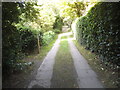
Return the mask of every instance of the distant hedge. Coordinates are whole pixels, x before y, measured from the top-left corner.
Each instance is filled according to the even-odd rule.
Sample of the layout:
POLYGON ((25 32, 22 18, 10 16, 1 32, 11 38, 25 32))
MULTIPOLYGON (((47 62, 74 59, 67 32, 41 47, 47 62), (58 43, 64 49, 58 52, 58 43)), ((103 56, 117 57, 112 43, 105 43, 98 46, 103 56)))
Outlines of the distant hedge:
POLYGON ((53 25, 53 29, 62 31, 63 21, 63 20, 59 15, 55 17, 57 18, 56 19, 54 24, 53 25))
POLYGON ((120 52, 120 42, 119 37, 120 17, 120 3, 114 2, 115 3, 109 2, 99 2, 101 3, 97 3, 94 7, 93 6, 86 16, 81 17, 75 21, 75 27, 73 29, 75 35, 78 42, 86 47, 86 49, 90 49, 93 52, 97 53, 103 62, 104 61, 109 61, 115 64, 120 65, 119 63, 120 55, 119 50, 120 52))

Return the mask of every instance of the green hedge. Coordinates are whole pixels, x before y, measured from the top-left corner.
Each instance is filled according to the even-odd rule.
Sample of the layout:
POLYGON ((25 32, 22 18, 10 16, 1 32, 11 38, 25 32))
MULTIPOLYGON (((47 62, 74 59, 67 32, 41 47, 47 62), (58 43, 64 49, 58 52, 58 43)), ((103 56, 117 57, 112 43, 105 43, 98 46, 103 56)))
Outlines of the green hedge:
POLYGON ((45 32, 42 37, 42 45, 47 45, 54 39, 55 33, 52 31, 47 31, 49 32, 45 32))
POLYGON ((62 31, 63 21, 63 19, 58 15, 57 17, 56 15, 55 23, 54 21, 53 28, 54 30, 58 30, 62 31))
POLYGON ((16 30, 18 29, 13 26, 14 27, 13 29, 11 25, 11 27, 8 31, 8 29, 5 30, 3 27, 2 36, 2 43, 3 43, 2 47, 3 45, 2 50, 3 48, 2 53, 3 69, 3 73, 6 74, 10 72, 13 72, 14 68, 15 69, 14 65, 16 65, 18 61, 19 60, 23 59, 26 53, 28 55, 31 51, 32 53, 34 49, 37 48, 37 39, 35 35, 29 30, 28 29, 20 31, 21 30, 16 30))
MULTIPOLYGON (((19 35, 20 39, 19 37, 20 41, 20 46, 22 50, 21 49, 22 52, 28 54, 26 53, 30 53, 34 51, 35 49, 36 47, 37 49, 37 35, 35 34, 30 30, 32 28, 26 28, 24 29, 23 27, 21 31, 19 31, 20 37, 19 35)), ((40 39, 41 39, 41 38, 40 37, 40 39)))
POLYGON ((73 25, 73 30, 77 40, 78 40, 80 44, 84 45, 87 48, 85 49, 89 49, 93 52, 97 53, 103 62, 104 61, 109 61, 118 65, 120 65, 119 62, 120 55, 119 52, 120 47, 119 49, 120 42, 118 36, 119 38, 119 32, 120 22, 119 24, 120 18, 120 8, 119 10, 120 3, 103 2, 99 2, 101 3, 97 3, 94 7, 93 6, 86 16, 81 17, 75 21, 75 23, 73 25))

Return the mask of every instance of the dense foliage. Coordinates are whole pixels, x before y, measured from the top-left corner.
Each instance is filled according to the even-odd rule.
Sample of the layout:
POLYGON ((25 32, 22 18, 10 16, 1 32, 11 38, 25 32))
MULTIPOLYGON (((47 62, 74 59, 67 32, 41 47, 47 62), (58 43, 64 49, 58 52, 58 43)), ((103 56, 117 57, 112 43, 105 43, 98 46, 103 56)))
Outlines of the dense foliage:
POLYGON ((36 8, 34 7, 38 5, 34 2, 15 2, 3 2, 2 5, 2 42, 3 46, 2 50, 3 72, 3 76, 7 75, 10 72, 19 71, 17 70, 22 70, 27 66, 31 64, 32 63, 27 63, 26 61, 22 61, 23 57, 24 59, 25 55, 27 55, 34 51, 39 46, 48 45, 50 41, 51 42, 54 37, 55 33, 52 31, 47 31, 42 28, 41 19, 38 18, 40 17, 38 8, 36 8))
POLYGON ((61 31, 62 29, 63 24, 63 20, 60 16, 56 16, 55 23, 53 25, 53 29, 57 29, 61 31))
POLYGON ((3 46, 2 55, 3 69, 3 73, 8 70, 19 57, 21 57, 20 49, 18 49, 18 47, 20 43, 18 35, 19 35, 19 32, 14 25, 11 24, 14 22, 18 22, 19 20, 18 21, 19 17, 18 19, 20 13, 19 12, 17 8, 17 4, 15 3, 2 3, 3 8, 2 9, 3 13, 2 14, 2 30, 3 28, 2 33, 2 42, 3 46))
POLYGON ((43 41, 42 39, 42 45, 47 45, 51 42, 55 35, 56 34, 52 31, 47 31, 49 32, 45 32, 42 37, 43 41))
POLYGON ((65 15, 65 17, 68 16, 72 18, 70 19, 76 19, 74 18, 79 17, 83 15, 83 11, 85 10, 85 4, 82 2, 78 2, 75 1, 71 2, 63 2, 64 7, 63 8, 61 11, 64 17, 65 15))
POLYGON ((65 1, 59 2, 61 3, 57 5, 62 5, 58 8, 60 8, 60 14, 63 18, 64 16, 64 20, 63 20, 65 24, 67 24, 70 28, 70 26, 74 20, 78 17, 82 16, 83 15, 86 8, 85 6, 88 4, 81 2, 77 2, 73 0, 74 1, 67 0, 69 1, 65 1))
POLYGON ((76 38, 79 42, 80 43, 86 47, 86 49, 90 49, 93 52, 97 53, 103 62, 104 61, 111 62, 115 64, 120 65, 119 62, 120 57, 119 50, 120 41, 119 40, 119 30, 120 22, 119 24, 120 18, 119 18, 120 16, 119 3, 114 3, 100 2, 102 3, 98 3, 92 8, 91 9, 86 16, 81 17, 78 19, 76 21, 73 25, 74 26, 75 24, 75 27, 73 28, 76 38))

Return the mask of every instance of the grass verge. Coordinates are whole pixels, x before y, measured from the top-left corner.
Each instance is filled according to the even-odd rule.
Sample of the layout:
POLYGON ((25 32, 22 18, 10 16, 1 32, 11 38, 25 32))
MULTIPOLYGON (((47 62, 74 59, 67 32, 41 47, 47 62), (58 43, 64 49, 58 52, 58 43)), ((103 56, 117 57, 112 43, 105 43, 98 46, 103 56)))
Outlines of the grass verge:
POLYGON ((106 64, 101 63, 97 55, 93 53, 92 53, 88 50, 85 49, 84 46, 81 45, 75 40, 73 41, 76 46, 80 52, 88 62, 89 64, 92 68, 98 75, 100 78, 99 78, 105 86, 107 88, 118 88, 118 76, 119 72, 117 71, 112 70, 106 66, 104 65, 106 64))
POLYGON ((76 79, 75 81, 76 75, 76 74, 73 62, 72 57, 69 50, 68 41, 66 40, 62 41, 61 41, 59 50, 57 54, 55 59, 56 59, 53 71, 52 83, 51 87, 54 88, 74 88, 78 87, 77 84, 76 79))

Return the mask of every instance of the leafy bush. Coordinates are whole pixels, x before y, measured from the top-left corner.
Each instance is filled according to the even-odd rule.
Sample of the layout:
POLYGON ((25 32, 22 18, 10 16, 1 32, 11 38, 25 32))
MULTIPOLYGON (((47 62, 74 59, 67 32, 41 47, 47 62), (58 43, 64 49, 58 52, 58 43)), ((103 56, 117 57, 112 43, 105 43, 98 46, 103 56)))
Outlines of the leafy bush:
POLYGON ((45 32, 43 35, 42 40, 43 38, 42 43, 43 45, 47 45, 51 42, 55 35, 56 34, 52 31, 47 31, 49 32, 45 32))
POLYGON ((55 32, 57 34, 61 33, 61 30, 57 29, 54 29, 53 32, 55 32))
MULTIPOLYGON (((27 51, 32 52, 36 46, 37 45, 36 38, 35 34, 33 33, 29 30, 30 28, 21 27, 21 30, 17 29, 15 25, 14 24, 19 22, 20 18, 19 16, 21 15, 20 10, 18 8, 20 4, 21 3, 9 2, 6 2, 2 3, 2 12, 3 10, 2 15, 2 66, 3 76, 4 76, 17 69, 18 69, 17 64, 19 63, 18 60, 22 60, 25 56, 26 51, 28 53, 27 51)), ((19 68, 21 67, 23 66, 19 66, 19 68)))
MULTIPOLYGON (((45 45, 49 43, 54 37, 54 33, 51 31, 44 33, 44 36, 40 27, 35 27, 37 26, 33 27, 32 28, 31 24, 27 24, 30 22, 30 23, 34 21, 38 20, 36 16, 38 16, 38 10, 33 7, 36 4, 28 2, 24 3, 18 2, 5 2, 1 4, 3 5, 2 9, 2 44, 3 44, 2 51, 2 60, 3 76, 7 75, 11 72, 19 70, 23 70, 28 64, 25 63, 27 62, 19 62, 25 57, 26 53, 27 55, 31 53, 36 47, 37 49, 38 37, 39 36, 40 45, 45 45)), ((35 25, 37 24, 33 23, 33 26, 35 25)))
POLYGON ((17 59, 22 57, 23 56, 21 52, 20 54, 20 49, 18 48, 20 43, 19 42, 19 32, 16 28, 16 27, 12 25, 13 22, 17 22, 19 21, 18 18, 20 17, 18 17, 20 14, 17 8, 17 4, 15 3, 6 2, 2 3, 2 12, 3 10, 2 15, 2 66, 3 76, 7 74, 8 74, 11 69, 12 66, 17 59))
POLYGON ((93 52, 97 53, 103 61, 108 61, 118 65, 120 65, 119 62, 119 56, 120 58, 119 50, 119 46, 120 42, 118 36, 119 38, 119 28, 120 24, 119 22, 120 20, 119 15, 120 17, 119 3, 101 2, 102 3, 98 3, 92 8, 91 9, 86 16, 81 17, 75 21, 74 25, 73 23, 74 30, 73 30, 77 40, 88 49, 89 49, 93 52))
POLYGON ((19 72, 17 71, 21 71, 25 69, 29 66, 30 66, 35 62, 26 62, 22 60, 17 60, 16 63, 14 63, 12 67, 13 67, 13 70, 19 72))
POLYGON ((57 18, 56 19, 54 24, 53 25, 53 29, 63 30, 62 29, 63 24, 63 20, 59 15, 55 17, 57 18))
POLYGON ((22 50, 23 53, 28 53, 33 51, 37 46, 37 36, 29 29, 31 28, 24 28, 26 29, 22 29, 20 32, 20 42, 22 43, 20 43, 22 50))

